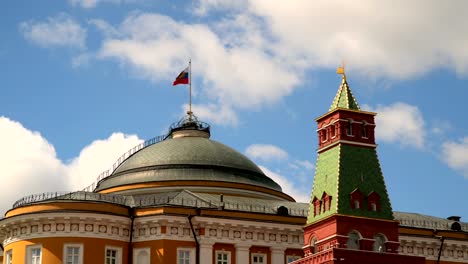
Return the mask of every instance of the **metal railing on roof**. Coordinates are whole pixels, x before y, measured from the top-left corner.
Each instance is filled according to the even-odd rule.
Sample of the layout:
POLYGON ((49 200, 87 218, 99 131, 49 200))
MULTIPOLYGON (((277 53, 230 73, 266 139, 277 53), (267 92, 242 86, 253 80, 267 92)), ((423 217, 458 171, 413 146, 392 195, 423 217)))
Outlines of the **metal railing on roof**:
POLYGON ((81 190, 83 191, 88 192, 93 192, 99 182, 104 179, 108 177, 127 159, 134 154, 142 149, 152 145, 160 142, 166 139, 170 136, 170 132, 169 134, 154 137, 139 144, 130 149, 119 157, 115 163, 107 170, 106 170, 99 174, 95 181, 90 185, 81 190))
MULTIPOLYGON (((170 206, 177 206, 201 208, 216 208, 224 210, 271 214, 277 214, 279 206, 264 205, 244 203, 237 203, 216 201, 176 197, 169 195, 149 195, 140 197, 126 196, 114 194, 105 194, 90 192, 80 191, 76 192, 65 193, 61 192, 53 192, 31 195, 21 198, 13 204, 13 209, 23 206, 49 201, 54 202, 67 200, 70 201, 90 201, 107 202, 132 207, 170 206)), ((296 208, 288 208, 288 215, 294 216, 307 217, 307 210, 296 208)))
POLYGON ((75 201, 95 201, 106 202, 123 205, 127 205, 129 202, 129 197, 119 195, 95 193, 91 192, 77 191, 79 192, 52 192, 37 194, 26 196, 16 201, 13 205, 13 209, 19 207, 36 203, 48 201, 74 200, 75 201))

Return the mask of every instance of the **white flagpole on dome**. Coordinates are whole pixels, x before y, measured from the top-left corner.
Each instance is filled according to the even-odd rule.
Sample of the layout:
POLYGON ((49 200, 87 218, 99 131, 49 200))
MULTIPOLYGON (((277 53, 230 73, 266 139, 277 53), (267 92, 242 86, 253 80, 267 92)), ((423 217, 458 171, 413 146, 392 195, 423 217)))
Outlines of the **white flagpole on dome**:
POLYGON ((192 114, 193 116, 192 107, 192 80, 191 63, 191 57, 189 60, 189 93, 189 111, 187 113, 189 116, 189 120, 192 120, 192 114))

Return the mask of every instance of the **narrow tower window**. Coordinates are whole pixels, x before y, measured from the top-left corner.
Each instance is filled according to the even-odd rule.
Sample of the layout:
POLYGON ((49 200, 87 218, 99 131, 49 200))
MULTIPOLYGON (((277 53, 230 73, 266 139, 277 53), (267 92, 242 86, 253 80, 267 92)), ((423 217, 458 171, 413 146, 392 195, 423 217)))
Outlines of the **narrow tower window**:
POLYGON ((327 128, 325 128, 321 130, 322 138, 322 142, 328 141, 326 140, 328 139, 327 136, 328 132, 327 134, 327 128))
POLYGON ((331 131, 331 138, 335 138, 336 136, 336 124, 332 124, 330 127, 331 131))
POLYGON ((366 121, 365 123, 364 121, 361 125, 361 137, 364 138, 368 138, 367 127, 366 121))
POLYGON ((346 134, 349 136, 353 136, 353 131, 352 120, 350 119, 347 120, 346 130, 346 134))

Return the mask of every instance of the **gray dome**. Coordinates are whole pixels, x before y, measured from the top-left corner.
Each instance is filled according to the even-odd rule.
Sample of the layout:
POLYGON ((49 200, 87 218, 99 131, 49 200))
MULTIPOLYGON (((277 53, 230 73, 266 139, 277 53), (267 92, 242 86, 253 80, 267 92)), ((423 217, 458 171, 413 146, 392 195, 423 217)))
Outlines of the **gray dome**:
POLYGON ((142 149, 131 156, 126 160, 108 177, 99 182, 96 191, 99 191, 119 186, 139 183, 165 181, 215 181, 248 184, 263 187, 277 191, 282 191, 280 186, 264 174, 258 166, 245 156, 237 151, 225 145, 205 137, 191 136, 168 139, 142 149))

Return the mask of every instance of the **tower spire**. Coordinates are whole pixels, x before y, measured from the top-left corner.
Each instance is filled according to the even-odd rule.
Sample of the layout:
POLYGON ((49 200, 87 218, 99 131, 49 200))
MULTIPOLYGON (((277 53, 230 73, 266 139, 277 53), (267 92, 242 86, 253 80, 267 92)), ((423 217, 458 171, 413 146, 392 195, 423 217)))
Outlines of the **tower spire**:
POLYGON ((353 95, 349 86, 347 82, 345 71, 345 66, 343 62, 342 66, 338 67, 337 71, 337 75, 338 74, 342 75, 342 79, 341 84, 329 110, 330 111, 332 111, 338 108, 340 108, 352 110, 360 110, 360 108, 357 102, 357 101, 353 95))

